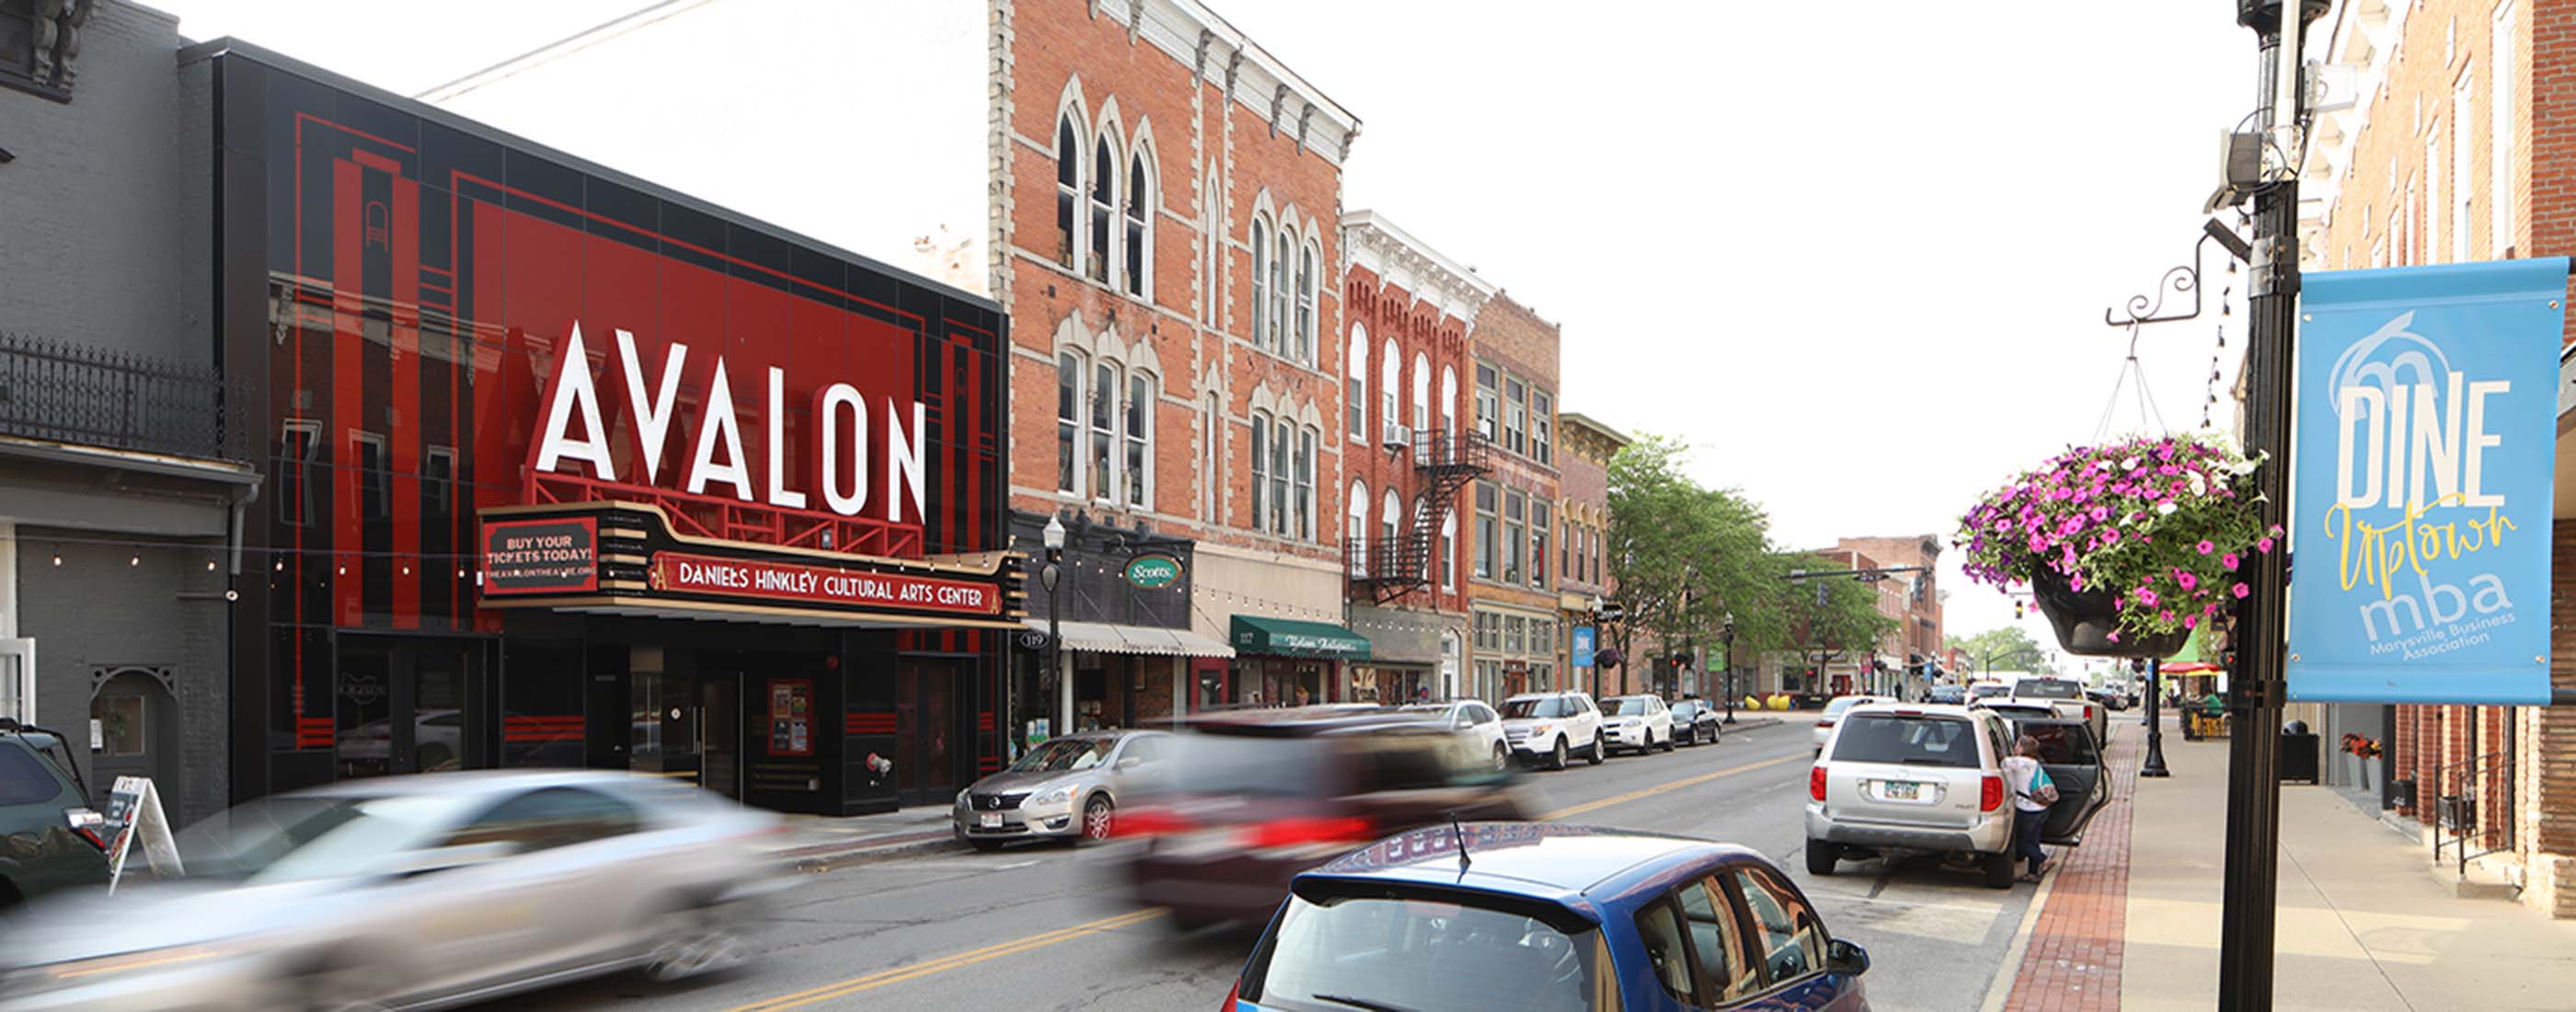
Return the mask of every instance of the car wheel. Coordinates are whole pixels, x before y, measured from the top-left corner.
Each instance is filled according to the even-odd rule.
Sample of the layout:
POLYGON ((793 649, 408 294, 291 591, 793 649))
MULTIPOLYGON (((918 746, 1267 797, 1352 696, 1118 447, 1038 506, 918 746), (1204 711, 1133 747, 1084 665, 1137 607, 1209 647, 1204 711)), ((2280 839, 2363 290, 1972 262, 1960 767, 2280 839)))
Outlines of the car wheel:
POLYGON ((1568 767, 1570 760, 1569 749, 1566 740, 1562 737, 1558 737, 1554 747, 1551 769, 1561 771, 1568 767))
POLYGON ((1661 744, 1661 749, 1666 752, 1672 752, 1676 746, 1675 742, 1669 735, 1661 744))
POLYGON ((1591 745, 1591 747, 1587 762, 1592 765, 1599 765, 1604 761, 1606 754, 1604 746, 1597 734, 1591 745))
POLYGON ((2014 882, 2013 855, 2007 851, 1984 855, 1982 868, 1984 884, 1989 888, 2000 889, 2009 889, 2014 882))
POLYGON ((1510 764, 1510 753, 1507 745, 1498 742, 1493 748, 1493 766, 1496 771, 1507 771, 1510 764))
POLYGON ((1085 805, 1080 839, 1087 842, 1100 842, 1108 839, 1114 827, 1114 806, 1109 798, 1096 795, 1085 805))
POLYGON ((1815 876, 1829 876, 1835 873, 1840 856, 1840 845, 1810 838, 1807 842, 1805 862, 1808 872, 1815 876))
POLYGON ((1004 841, 992 839, 968 839, 969 845, 978 852, 991 853, 999 850, 1004 846, 1004 841))
POLYGON ((387 1007, 384 1000, 394 988, 393 977, 389 971, 368 961, 334 962, 305 974, 289 985, 296 997, 295 1006, 310 1012, 377 1012, 387 1007))
POLYGON ((672 911, 657 920, 652 936, 655 940, 644 965, 645 976, 658 983, 672 983, 740 966, 749 961, 751 946, 743 927, 742 911, 723 906, 706 906, 672 911))

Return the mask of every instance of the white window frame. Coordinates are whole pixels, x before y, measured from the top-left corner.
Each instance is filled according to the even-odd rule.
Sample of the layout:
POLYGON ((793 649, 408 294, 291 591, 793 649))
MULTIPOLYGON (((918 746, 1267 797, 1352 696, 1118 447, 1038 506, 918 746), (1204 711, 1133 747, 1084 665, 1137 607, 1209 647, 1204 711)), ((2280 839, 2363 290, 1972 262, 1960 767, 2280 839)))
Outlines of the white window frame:
POLYGON ((1203 472, 1199 475, 1201 515, 1210 522, 1220 522, 1222 518, 1219 512, 1223 482, 1221 468, 1224 457, 1221 446, 1223 432, 1221 403, 1218 395, 1210 392, 1204 401, 1200 430, 1202 440, 1201 457, 1203 472))
POLYGON ((1383 430, 1380 434, 1381 442, 1392 442, 1395 427, 1402 416, 1401 397, 1401 378, 1402 356, 1400 346, 1392 336, 1383 341, 1380 358, 1379 420, 1383 430))
POLYGON ((1346 373, 1345 410, 1348 442, 1366 444, 1368 428, 1368 337, 1363 323, 1353 322, 1352 334, 1346 354, 1346 373))
POLYGON ((1290 494, 1294 481, 1290 471, 1293 466, 1293 443, 1296 427, 1289 418, 1281 416, 1274 418, 1272 439, 1271 482, 1273 533, 1280 536, 1289 536, 1294 529, 1290 512, 1290 494))
POLYGON ((1294 279, 1293 254, 1300 246, 1298 230, 1294 223, 1283 219, 1275 230, 1271 277, 1272 314, 1261 345, 1274 355, 1286 356, 1289 345, 1286 334, 1290 325, 1294 296, 1289 289, 1294 279))
POLYGON ((1298 429, 1299 442, 1294 457, 1295 471, 1292 496, 1297 508, 1294 536, 1301 540, 1313 538, 1316 503, 1315 480, 1318 455, 1323 444, 1320 432, 1315 426, 1303 426, 1298 429))
POLYGON ((1103 128, 1092 141, 1092 172, 1085 209, 1091 217, 1087 224, 1095 231, 1105 231, 1106 235, 1092 237, 1100 262, 1096 271, 1085 276, 1114 290, 1119 290, 1122 259, 1121 196, 1124 160, 1120 145, 1109 130, 1103 128), (1100 171, 1104 164, 1110 171, 1104 175, 1100 171))
POLYGON ((1120 407, 1126 372, 1121 363, 1113 359, 1099 358, 1092 362, 1084 406, 1088 437, 1092 443, 1087 461, 1100 473, 1093 474, 1091 486, 1085 490, 1085 497, 1100 503, 1114 505, 1121 501, 1121 476, 1123 472, 1123 445, 1119 431, 1122 418, 1120 407), (1118 385, 1104 392, 1099 388, 1103 374, 1118 385), (1106 442, 1106 456, 1102 456, 1100 442, 1106 442))
POLYGON ((1365 578, 1368 574, 1367 542, 1368 490, 1364 481, 1354 479, 1349 491, 1349 499, 1346 508, 1345 536, 1349 570, 1352 577, 1365 578))
POLYGON ((1202 192, 1202 215, 1200 279, 1201 320, 1207 327, 1220 327, 1222 286, 1222 248, 1226 237, 1222 196, 1212 168, 1202 192))
POLYGON ((1448 438, 1455 439, 1461 434, 1458 430, 1458 382, 1454 366, 1444 364, 1441 371, 1441 383, 1440 406, 1442 417, 1442 429, 1448 438))
POLYGON ((1132 370, 1126 374, 1125 394, 1127 400, 1119 416, 1123 428, 1121 468, 1125 471, 1122 502, 1130 508, 1150 510, 1154 505, 1155 412, 1159 391, 1158 377, 1149 370, 1132 370), (1144 388, 1144 397, 1138 398, 1137 392, 1140 382, 1144 388))
POLYGON ((1122 289, 1135 298, 1150 302, 1153 298, 1155 220, 1159 209, 1159 181, 1151 143, 1140 140, 1128 154, 1127 193, 1123 194, 1121 237, 1136 260, 1122 289))
POLYGON ((1250 516, 1251 530, 1266 531, 1270 526, 1266 504, 1271 416, 1264 412, 1256 411, 1250 415, 1251 437, 1248 444, 1251 461, 1250 477, 1251 505, 1250 516))
POLYGON ((1445 592, 1454 592, 1456 588, 1456 575, 1457 567, 1456 554, 1457 516, 1454 510, 1445 511, 1441 533, 1438 565, 1440 570, 1440 589, 1445 592))
POLYGON ((1067 247, 1058 264, 1078 276, 1083 275, 1088 245, 1084 229, 1089 211, 1089 195, 1085 180, 1090 154, 1090 148, 1078 109, 1060 109, 1056 142, 1058 217, 1065 217, 1064 202, 1068 195, 1071 199, 1070 221, 1059 224, 1067 247), (1070 185, 1065 182, 1063 169, 1065 134, 1071 132, 1073 173, 1070 185))
POLYGON ((1255 347, 1260 347, 1268 324, 1270 242, 1273 226, 1266 214, 1255 214, 1248 225, 1248 244, 1251 250, 1252 284, 1251 317, 1247 338, 1255 347))
POLYGON ((1400 534, 1402 527, 1402 497, 1390 486, 1384 490, 1379 536, 1391 543, 1400 534))
POLYGON ((1296 272, 1296 308, 1293 359, 1303 364, 1311 364, 1314 358, 1319 312, 1317 292, 1321 272, 1319 246, 1311 239, 1300 247, 1300 258, 1296 272))
POLYGON ((1427 355, 1417 352, 1413 359, 1412 392, 1412 424, 1417 435, 1430 429, 1430 372, 1427 355))

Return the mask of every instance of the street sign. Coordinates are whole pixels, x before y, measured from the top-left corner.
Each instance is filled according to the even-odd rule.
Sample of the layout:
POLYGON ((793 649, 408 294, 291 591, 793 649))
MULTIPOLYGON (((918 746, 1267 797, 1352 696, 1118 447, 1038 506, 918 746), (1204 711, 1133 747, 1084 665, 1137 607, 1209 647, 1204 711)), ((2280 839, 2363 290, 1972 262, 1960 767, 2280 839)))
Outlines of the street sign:
POLYGON ((2289 542, 2297 554, 2290 581, 2287 674, 2290 697, 2301 701, 2545 705, 2549 700, 2550 557, 2558 363, 2568 271, 2565 257, 2311 274, 2305 277, 2298 361, 2289 542))
POLYGON ((1126 566, 1123 574, 1126 581, 1139 589, 1158 589, 1172 585, 1180 579, 1182 569, 1179 560, 1173 556, 1157 554, 1135 556, 1126 566))
POLYGON ((1592 626, 1575 626, 1571 634, 1571 652, 1573 667, 1586 668, 1595 666, 1596 628, 1592 626))

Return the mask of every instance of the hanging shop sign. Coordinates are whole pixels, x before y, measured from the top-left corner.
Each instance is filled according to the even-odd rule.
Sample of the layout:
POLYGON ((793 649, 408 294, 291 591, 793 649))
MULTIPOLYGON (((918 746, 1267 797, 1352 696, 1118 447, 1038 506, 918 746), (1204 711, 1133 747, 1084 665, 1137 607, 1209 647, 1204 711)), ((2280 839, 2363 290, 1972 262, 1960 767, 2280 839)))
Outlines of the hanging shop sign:
POLYGON ((1596 630, 1594 626, 1575 626, 1571 632, 1571 662, 1574 667, 1586 668, 1595 666, 1596 630))
POLYGON ((1177 583, 1182 576, 1182 565, 1176 557, 1158 554, 1147 554, 1130 559, 1124 570, 1124 578, 1130 584, 1141 589, 1161 589, 1177 583))
POLYGON ((2558 367, 2569 261, 2552 258, 2310 274, 2304 279, 2294 435, 2288 680, 2292 698, 2305 701, 2490 704, 2548 703, 2551 527, 2558 367))
POLYGON ((597 521, 591 516, 485 522, 483 526, 485 595, 580 592, 598 589, 597 521))
POLYGON ((649 573, 649 587, 655 591, 860 607, 900 609, 984 616, 1000 615, 1002 608, 1001 592, 996 585, 774 561, 664 552, 655 554, 649 573))

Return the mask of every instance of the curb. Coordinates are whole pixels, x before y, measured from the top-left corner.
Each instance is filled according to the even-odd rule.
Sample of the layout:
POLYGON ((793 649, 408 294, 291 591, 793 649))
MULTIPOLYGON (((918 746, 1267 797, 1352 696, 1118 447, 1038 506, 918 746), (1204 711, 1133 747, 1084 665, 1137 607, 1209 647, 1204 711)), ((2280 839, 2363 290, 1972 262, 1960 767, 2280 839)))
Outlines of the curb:
POLYGON ((855 841, 845 844, 827 844, 780 852, 773 856, 791 869, 802 872, 818 872, 935 852, 965 849, 951 834, 944 831, 902 837, 855 841))

